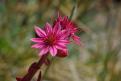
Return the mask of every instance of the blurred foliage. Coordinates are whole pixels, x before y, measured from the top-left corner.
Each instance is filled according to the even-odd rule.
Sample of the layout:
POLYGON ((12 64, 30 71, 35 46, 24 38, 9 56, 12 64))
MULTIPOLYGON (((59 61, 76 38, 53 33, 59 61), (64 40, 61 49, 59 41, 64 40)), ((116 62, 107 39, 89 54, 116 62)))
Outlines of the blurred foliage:
MULTIPOLYGON (((73 6, 75 6, 75 9, 73 14, 72 19, 78 26, 80 28, 81 28, 77 34, 80 35, 83 45, 84 46, 80 47, 74 44, 68 46, 69 48, 69 57, 65 58, 57 58, 53 61, 44 78, 47 81, 121 81, 121 51, 120 53, 121 47, 121 0, 0 0, 0 81, 16 81, 15 78, 17 76, 22 76, 26 73, 27 69, 29 66, 33 61, 37 61, 38 58, 37 53, 38 53, 35 49, 31 49, 31 43, 30 38, 34 37, 34 33, 33 26, 36 25, 43 27, 44 25, 47 21, 51 23, 54 21, 58 11, 62 13, 61 14, 69 16, 72 15, 71 12, 73 10, 73 6)), ((43 73, 45 72, 46 66, 44 66, 43 69, 43 73)), ((36 77, 37 76, 32 80, 35 81, 36 77)))

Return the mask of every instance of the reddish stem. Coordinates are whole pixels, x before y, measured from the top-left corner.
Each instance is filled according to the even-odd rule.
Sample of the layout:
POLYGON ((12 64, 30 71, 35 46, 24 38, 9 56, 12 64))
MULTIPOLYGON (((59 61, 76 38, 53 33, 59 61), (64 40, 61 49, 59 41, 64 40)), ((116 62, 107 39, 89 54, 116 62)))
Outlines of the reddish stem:
POLYGON ((41 81, 42 76, 41 78, 41 72, 40 70, 37 81, 41 81))
POLYGON ((39 69, 42 65, 42 63, 43 65, 47 57, 47 54, 46 54, 44 55, 43 55, 37 63, 35 62, 31 65, 29 69, 27 74, 22 78, 20 79, 21 78, 17 78, 17 81, 31 81, 31 80, 35 74, 39 69))

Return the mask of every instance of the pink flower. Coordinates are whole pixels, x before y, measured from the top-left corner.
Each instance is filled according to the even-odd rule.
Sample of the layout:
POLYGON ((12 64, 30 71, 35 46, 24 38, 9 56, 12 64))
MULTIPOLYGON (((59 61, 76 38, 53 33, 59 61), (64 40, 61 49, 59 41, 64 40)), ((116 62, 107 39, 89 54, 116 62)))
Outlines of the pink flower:
POLYGON ((75 34, 77 31, 77 26, 70 20, 69 19, 67 16, 62 17, 62 15, 61 17, 59 13, 58 16, 58 17, 54 23, 54 25, 59 22, 60 22, 61 28, 67 31, 68 33, 68 37, 70 38, 71 37, 79 46, 80 44, 80 37, 76 36, 75 34))
POLYGON ((35 30, 36 34, 40 37, 34 38, 33 38, 30 40, 34 42, 37 44, 32 45, 32 48, 38 48, 40 51, 39 55, 43 55, 48 53, 49 52, 52 56, 56 56, 58 51, 59 50, 63 51, 67 50, 67 44, 69 44, 69 40, 67 38, 68 36, 66 30, 61 30, 60 22, 57 22, 54 26, 53 28, 49 23, 46 23, 46 24, 44 28, 44 30, 36 26, 35 25, 35 30))

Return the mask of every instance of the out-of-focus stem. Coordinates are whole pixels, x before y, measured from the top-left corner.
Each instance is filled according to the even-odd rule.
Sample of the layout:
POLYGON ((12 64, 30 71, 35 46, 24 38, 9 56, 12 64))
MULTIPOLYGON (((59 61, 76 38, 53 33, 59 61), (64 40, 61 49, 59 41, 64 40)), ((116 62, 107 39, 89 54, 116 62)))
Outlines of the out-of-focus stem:
POLYGON ((69 19, 72 20, 72 18, 75 12, 77 6, 77 2, 76 0, 75 4, 72 9, 69 19))
POLYGON ((41 81, 42 76, 41 78, 41 72, 40 70, 37 81, 41 81))
POLYGON ((46 54, 44 55, 43 55, 37 63, 33 63, 30 67, 27 74, 22 78, 18 81, 31 81, 31 80, 35 74, 39 69, 42 65, 42 63, 43 65, 47 57, 47 54, 46 54))

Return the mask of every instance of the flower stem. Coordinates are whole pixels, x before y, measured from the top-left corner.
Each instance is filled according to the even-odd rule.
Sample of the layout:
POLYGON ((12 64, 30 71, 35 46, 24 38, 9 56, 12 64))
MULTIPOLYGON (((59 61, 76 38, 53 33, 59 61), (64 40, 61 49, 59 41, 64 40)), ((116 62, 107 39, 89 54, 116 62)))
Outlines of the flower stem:
POLYGON ((37 63, 35 62, 31 65, 29 69, 27 74, 22 78, 19 80, 17 81, 31 81, 31 80, 35 74, 40 68, 42 65, 42 63, 43 65, 47 57, 47 54, 46 54, 44 55, 43 55, 37 63))
POLYGON ((42 76, 41 78, 41 72, 40 70, 37 81, 41 81, 42 76))
POLYGON ((76 1, 72 9, 69 19, 72 20, 72 18, 77 8, 77 0, 76 1))

